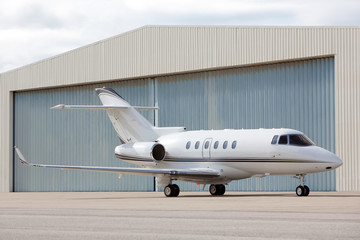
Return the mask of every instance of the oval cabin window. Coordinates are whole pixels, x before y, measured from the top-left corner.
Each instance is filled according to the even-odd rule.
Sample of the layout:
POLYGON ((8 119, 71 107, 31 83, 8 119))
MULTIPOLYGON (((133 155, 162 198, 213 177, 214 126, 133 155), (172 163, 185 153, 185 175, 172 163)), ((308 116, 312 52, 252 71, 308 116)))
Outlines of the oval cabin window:
POLYGON ((228 141, 225 141, 223 144, 223 149, 226 149, 228 144, 228 141))
POLYGON ((232 144, 232 149, 235 149, 237 144, 237 141, 233 141, 232 144))

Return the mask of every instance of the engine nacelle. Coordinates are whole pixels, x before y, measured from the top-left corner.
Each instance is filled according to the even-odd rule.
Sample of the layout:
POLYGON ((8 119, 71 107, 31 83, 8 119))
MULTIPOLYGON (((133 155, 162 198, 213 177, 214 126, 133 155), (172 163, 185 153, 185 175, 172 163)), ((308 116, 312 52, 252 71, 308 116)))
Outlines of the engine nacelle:
POLYGON ((154 142, 136 142, 134 143, 129 143, 120 145, 115 148, 115 153, 118 158, 125 160, 151 160, 156 162, 160 162, 165 158, 166 152, 164 147, 162 144, 154 142))

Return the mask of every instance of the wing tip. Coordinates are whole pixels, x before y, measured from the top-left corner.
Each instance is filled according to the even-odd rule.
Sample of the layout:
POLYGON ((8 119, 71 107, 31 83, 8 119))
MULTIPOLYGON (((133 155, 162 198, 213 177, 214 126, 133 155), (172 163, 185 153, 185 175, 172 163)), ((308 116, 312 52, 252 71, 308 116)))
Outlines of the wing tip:
POLYGON ((64 104, 61 104, 54 106, 49 109, 64 109, 65 107, 65 105, 64 104))
POLYGON ((31 166, 31 164, 29 162, 28 163, 18 147, 16 146, 14 146, 15 151, 18 156, 21 163, 25 165, 31 166))

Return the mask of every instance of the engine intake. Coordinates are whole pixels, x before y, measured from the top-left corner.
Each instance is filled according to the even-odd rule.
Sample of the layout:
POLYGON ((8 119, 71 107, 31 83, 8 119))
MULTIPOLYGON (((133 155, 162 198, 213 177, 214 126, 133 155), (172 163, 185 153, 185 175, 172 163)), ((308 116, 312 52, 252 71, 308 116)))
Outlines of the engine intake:
POLYGON ((164 147, 162 144, 153 142, 137 142, 133 143, 129 143, 120 145, 115 148, 115 153, 118 158, 125 160, 132 160, 134 161, 139 160, 137 161, 144 160, 151 160, 156 162, 160 162, 165 158, 166 152, 164 147))
POLYGON ((165 149, 162 144, 157 144, 153 146, 152 152, 152 156, 154 159, 154 160, 158 161, 162 161, 165 157, 165 149))

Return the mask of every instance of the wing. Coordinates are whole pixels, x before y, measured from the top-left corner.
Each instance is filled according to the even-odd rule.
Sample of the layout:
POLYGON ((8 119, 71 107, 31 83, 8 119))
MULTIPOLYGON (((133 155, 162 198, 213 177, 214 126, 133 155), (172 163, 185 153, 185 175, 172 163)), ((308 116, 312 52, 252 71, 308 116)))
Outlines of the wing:
POLYGON ((15 146, 15 150, 22 164, 35 167, 56 168, 63 169, 86 170, 91 171, 110 172, 126 174, 132 174, 149 176, 162 175, 160 174, 166 175, 184 177, 219 177, 219 172, 215 170, 211 169, 162 169, 140 168, 130 168, 108 167, 86 166, 80 166, 58 165, 52 165, 36 164, 27 162, 25 158, 21 152, 20 149, 15 146))

